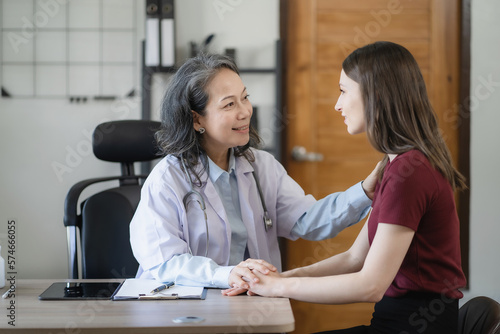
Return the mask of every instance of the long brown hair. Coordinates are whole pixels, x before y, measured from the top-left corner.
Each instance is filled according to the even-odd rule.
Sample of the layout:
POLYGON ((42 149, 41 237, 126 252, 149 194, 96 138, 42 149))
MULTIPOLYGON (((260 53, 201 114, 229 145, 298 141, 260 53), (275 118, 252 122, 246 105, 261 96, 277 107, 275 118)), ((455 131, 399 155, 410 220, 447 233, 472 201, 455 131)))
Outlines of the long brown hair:
MULTIPOLYGON (((344 61, 342 67, 347 76, 359 84, 364 104, 368 138, 373 147, 381 152, 388 154, 400 154, 413 149, 419 150, 428 158, 430 162, 450 183, 454 189, 462 189, 466 188, 465 179, 452 165, 450 153, 440 132, 437 119, 428 97, 424 80, 417 62, 408 50, 400 45, 390 42, 376 42, 354 50, 344 61)), ((387 164, 388 156, 383 159, 383 168, 387 164)), ((379 176, 382 177, 384 168, 379 176)))

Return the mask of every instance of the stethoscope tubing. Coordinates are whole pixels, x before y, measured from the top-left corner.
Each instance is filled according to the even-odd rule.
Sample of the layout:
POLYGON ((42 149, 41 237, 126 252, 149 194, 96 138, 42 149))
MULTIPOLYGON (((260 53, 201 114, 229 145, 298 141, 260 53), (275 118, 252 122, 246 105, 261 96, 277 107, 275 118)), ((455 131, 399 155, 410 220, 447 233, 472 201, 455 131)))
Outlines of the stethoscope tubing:
MULTIPOLYGON (((206 244, 205 257, 208 257, 209 234, 208 223, 208 219, 206 211, 206 205, 204 200, 202 196, 199 192, 194 189, 191 176, 189 173, 185 164, 185 161, 182 157, 181 159, 184 171, 185 172, 189 182, 191 190, 183 197, 183 204, 187 212, 187 207, 189 196, 194 195, 198 198, 197 202, 199 203, 200 207, 204 214, 204 218, 206 230, 206 244)), ((188 248, 191 255, 193 255, 191 248, 188 241, 188 248)), ((188 240, 190 237, 185 238, 188 240)))
MULTIPOLYGON (((187 178, 191 189, 183 198, 183 204, 187 212, 187 206, 189 199, 189 197, 193 195, 199 199, 195 199, 199 203, 200 207, 204 214, 205 225, 206 229, 206 244, 205 257, 208 257, 209 240, 210 240, 209 236, 208 219, 206 211, 206 205, 205 201, 202 196, 198 191, 194 190, 192 179, 190 173, 189 173, 185 163, 185 158, 180 158, 184 172, 187 178)), ((256 172, 254 167, 252 174, 255 180, 262 207, 264 212, 263 219, 266 232, 273 227, 273 223, 269 216, 260 184, 259 179, 256 172)), ((191 248, 189 245, 189 241, 187 241, 190 254, 193 255, 191 248)))

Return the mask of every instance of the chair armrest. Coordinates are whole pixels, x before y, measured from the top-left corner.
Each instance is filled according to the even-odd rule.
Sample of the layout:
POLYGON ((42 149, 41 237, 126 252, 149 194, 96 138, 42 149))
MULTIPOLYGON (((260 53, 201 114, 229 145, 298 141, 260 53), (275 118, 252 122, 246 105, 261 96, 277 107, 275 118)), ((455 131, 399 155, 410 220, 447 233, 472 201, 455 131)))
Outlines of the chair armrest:
POLYGON ((116 180, 123 181, 121 180, 139 179, 143 179, 147 178, 147 175, 132 175, 128 176, 117 176, 97 178, 90 179, 79 182, 72 186, 68 192, 65 200, 64 209, 64 217, 63 221, 65 227, 74 226, 80 227, 81 223, 81 218, 77 214, 78 200, 83 190, 92 184, 109 181, 116 180))

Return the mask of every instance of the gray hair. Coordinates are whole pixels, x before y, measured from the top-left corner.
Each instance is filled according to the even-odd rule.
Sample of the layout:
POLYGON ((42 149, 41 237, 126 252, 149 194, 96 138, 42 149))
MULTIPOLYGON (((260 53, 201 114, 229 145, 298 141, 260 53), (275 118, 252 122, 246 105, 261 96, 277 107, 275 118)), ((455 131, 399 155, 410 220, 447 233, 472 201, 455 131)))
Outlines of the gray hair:
MULTIPOLYGON (((223 55, 215 54, 201 54, 187 60, 176 72, 166 90, 161 106, 161 128, 156 134, 156 139, 162 155, 170 154, 185 160, 186 166, 196 175, 199 182, 199 175, 193 171, 201 157, 204 166, 207 168, 206 153, 201 144, 202 136, 194 130, 192 110, 203 116, 206 114, 206 106, 210 98, 206 90, 207 86, 220 70, 226 68, 233 71, 239 75, 238 68, 231 58, 223 55)), ((243 146, 236 147, 234 151, 236 156, 244 156, 251 161, 255 160, 248 147, 257 147, 261 141, 255 129, 250 127, 250 142, 243 146)))

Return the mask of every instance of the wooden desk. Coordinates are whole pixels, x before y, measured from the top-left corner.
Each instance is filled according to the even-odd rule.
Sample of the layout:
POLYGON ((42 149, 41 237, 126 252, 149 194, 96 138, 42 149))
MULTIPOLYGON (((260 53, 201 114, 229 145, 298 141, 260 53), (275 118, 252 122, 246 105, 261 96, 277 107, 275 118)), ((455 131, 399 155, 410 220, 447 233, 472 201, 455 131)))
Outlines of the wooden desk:
MULTIPOLYGON (((233 297, 225 297, 216 289, 209 289, 206 300, 176 300, 138 301, 85 300, 79 301, 41 301, 37 297, 55 281, 72 281, 68 280, 21 280, 17 279, 15 298, 0 299, 0 333, 49 333, 53 334, 118 333, 128 334, 135 333, 278 333, 294 331, 294 320, 289 300, 284 298, 249 297, 245 295, 233 297), (199 323, 175 323, 171 320, 180 316, 202 316, 205 320, 199 323), (8 323, 14 319, 15 327, 8 323)), ((2 294, 7 290, 8 285, 0 290, 2 294)))

